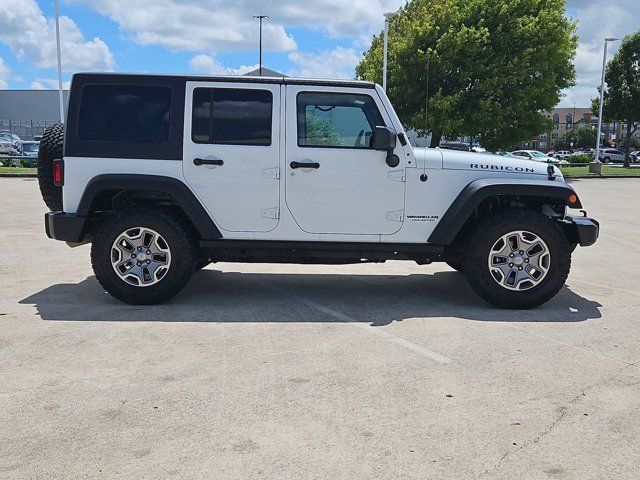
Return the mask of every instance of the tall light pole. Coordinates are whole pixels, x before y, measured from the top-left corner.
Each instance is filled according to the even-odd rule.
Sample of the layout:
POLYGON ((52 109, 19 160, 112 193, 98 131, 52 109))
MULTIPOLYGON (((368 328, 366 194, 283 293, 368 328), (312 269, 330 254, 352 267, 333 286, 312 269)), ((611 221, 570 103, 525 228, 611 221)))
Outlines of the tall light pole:
POLYGON ((396 12, 388 12, 384 14, 384 22, 383 45, 383 89, 386 93, 387 83, 387 75, 388 53, 388 36, 389 22, 391 18, 398 14, 396 12))
POLYGON ((64 103, 63 90, 62 75, 61 52, 60 32, 59 19, 59 0, 55 0, 54 5, 56 38, 57 60, 58 77, 59 97, 60 122, 64 124, 64 103))
POLYGON ((255 18, 259 19, 259 76, 262 76, 262 32, 263 20, 270 18, 268 17, 270 16, 262 15, 256 15, 252 17, 255 18))
POLYGON ((598 126, 596 138, 596 149, 594 162, 590 163, 589 172, 601 174, 602 165, 599 158, 600 144, 600 137, 602 125, 603 109, 603 103, 604 87, 606 63, 608 42, 611 42, 619 40, 618 38, 609 37, 604 39, 604 46, 603 61, 601 79, 600 90, 599 105, 598 126))

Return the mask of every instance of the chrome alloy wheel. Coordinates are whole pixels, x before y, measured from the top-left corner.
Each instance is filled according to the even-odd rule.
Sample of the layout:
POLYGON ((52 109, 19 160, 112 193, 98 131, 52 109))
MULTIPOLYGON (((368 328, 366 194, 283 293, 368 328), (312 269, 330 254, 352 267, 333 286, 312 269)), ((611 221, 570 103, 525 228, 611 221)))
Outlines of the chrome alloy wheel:
POLYGON ((495 281, 501 286, 507 289, 517 291, 524 291, 536 287, 546 276, 550 267, 551 257, 548 247, 540 237, 528 231, 513 231, 499 238, 494 244, 489 254, 488 261, 488 268, 495 281))
POLYGON ((119 235, 114 242, 111 249, 111 261, 113 269, 122 280, 128 284, 139 287, 147 287, 158 283, 168 273, 171 263, 171 254, 168 244, 160 234, 153 230, 143 227, 135 227, 127 230, 119 235))

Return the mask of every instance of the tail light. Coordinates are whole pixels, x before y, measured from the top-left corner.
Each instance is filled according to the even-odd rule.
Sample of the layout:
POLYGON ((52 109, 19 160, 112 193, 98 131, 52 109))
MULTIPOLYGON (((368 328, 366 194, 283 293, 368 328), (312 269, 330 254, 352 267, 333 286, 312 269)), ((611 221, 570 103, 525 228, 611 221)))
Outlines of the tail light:
POLYGON ((64 186, 64 161, 61 159, 57 159, 53 161, 53 181, 55 186, 64 186))

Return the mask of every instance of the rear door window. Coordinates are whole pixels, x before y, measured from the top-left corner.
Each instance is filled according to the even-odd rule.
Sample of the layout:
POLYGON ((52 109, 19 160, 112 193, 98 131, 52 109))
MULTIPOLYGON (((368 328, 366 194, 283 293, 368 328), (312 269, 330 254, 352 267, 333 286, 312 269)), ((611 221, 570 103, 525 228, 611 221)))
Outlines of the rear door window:
POLYGON ((273 98, 272 93, 267 90, 220 88, 196 88, 193 95, 192 130, 192 140, 196 143, 265 146, 271 146, 273 98))
POLYGON ((78 139, 92 141, 159 143, 167 142, 169 135, 171 100, 171 88, 164 86, 126 85, 86 85, 82 91, 81 102, 78 125, 78 139))

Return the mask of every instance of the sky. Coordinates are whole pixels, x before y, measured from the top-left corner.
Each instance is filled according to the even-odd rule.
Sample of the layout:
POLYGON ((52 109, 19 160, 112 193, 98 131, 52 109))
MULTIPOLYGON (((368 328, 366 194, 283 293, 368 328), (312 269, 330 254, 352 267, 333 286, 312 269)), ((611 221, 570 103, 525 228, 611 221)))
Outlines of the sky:
MULTIPOLYGON (((60 10, 62 39, 63 78, 67 86, 73 71, 105 71, 222 74, 241 74, 258 67, 258 22, 251 16, 259 14, 269 15, 263 29, 263 65, 291 76, 334 78, 354 78, 354 68, 374 33, 380 32, 383 26, 383 13, 396 10, 404 0, 61 0, 60 10)), ((0 0, 0 89, 40 89, 57 88, 53 0, 0 0)), ((576 57, 577 85, 564 93, 560 106, 588 107, 600 81, 603 39, 609 36, 621 37, 640 29, 640 0, 567 0, 567 16, 578 20, 579 44, 576 57)), ((610 49, 612 55, 617 47, 614 42, 610 49)))

